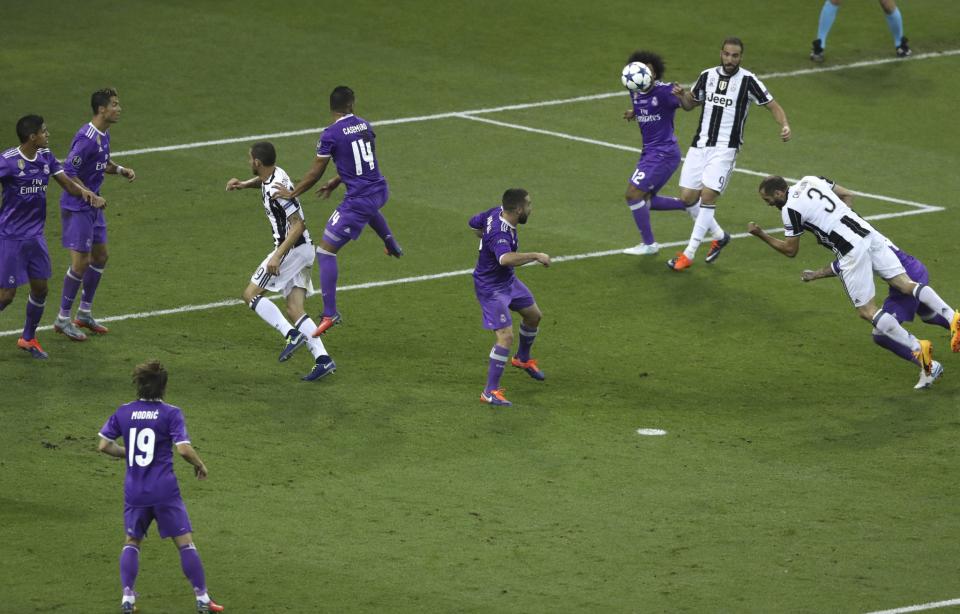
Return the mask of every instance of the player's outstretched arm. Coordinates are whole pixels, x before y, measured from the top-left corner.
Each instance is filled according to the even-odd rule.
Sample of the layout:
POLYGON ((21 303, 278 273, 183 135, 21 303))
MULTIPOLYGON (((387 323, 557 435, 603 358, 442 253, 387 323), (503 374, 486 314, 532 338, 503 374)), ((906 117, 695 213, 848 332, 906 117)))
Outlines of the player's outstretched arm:
POLYGON ((801 274, 801 281, 806 282, 824 278, 837 276, 833 267, 833 263, 829 263, 818 270, 804 270, 801 274))
POLYGON ((118 444, 113 440, 106 439, 105 437, 101 436, 98 445, 98 451, 99 451, 113 457, 122 458, 126 458, 126 451, 125 447, 118 444))
POLYGON ((323 199, 328 199, 332 193, 341 183, 341 179, 339 175, 336 175, 322 185, 317 191, 318 196, 323 199))
POLYGON ((792 134, 784 109, 774 100, 772 100, 764 106, 770 111, 774 118, 781 127, 780 138, 785 142, 790 140, 792 134))
POLYGON ((748 232, 764 241, 772 248, 786 256, 791 258, 795 257, 799 249, 800 236, 788 237, 783 240, 773 237, 752 221, 748 223, 748 232))
POLYGON ((530 253, 510 252, 501 256, 499 261, 502 266, 517 267, 532 262, 538 262, 548 268, 552 262, 548 254, 531 252, 530 253))
POLYGON ((54 175, 55 179, 63 189, 72 195, 82 198, 86 202, 95 208, 103 208, 107 205, 105 200, 79 184, 64 173, 60 172, 54 175))
POLYGON ((181 443, 176 445, 177 451, 184 459, 194 467, 196 477, 201 480, 208 478, 208 472, 205 465, 193 447, 188 443, 181 443))
POLYGON ((681 106, 685 111, 689 111, 702 104, 695 99, 690 91, 685 89, 677 83, 674 83, 671 90, 674 96, 678 98, 681 106))
POLYGON ((317 156, 311 168, 306 174, 296 185, 292 191, 284 188, 278 188, 277 195, 280 198, 292 199, 304 193, 316 184, 322 176, 330 161, 330 157, 317 156))
POLYGON ((262 186, 262 181, 260 177, 254 177, 250 179, 242 181, 237 178, 231 178, 226 185, 226 191, 232 191, 258 187, 262 186))

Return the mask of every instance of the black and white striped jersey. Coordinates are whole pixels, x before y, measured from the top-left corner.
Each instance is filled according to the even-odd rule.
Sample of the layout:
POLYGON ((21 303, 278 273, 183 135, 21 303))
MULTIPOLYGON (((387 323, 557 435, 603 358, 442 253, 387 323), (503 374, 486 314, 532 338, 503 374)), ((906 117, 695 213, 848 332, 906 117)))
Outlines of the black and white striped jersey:
MULTIPOLYGON (((277 188, 282 187, 292 191, 294 185, 285 171, 279 167, 275 167, 273 174, 266 180, 262 182, 261 188, 263 204, 268 219, 272 227, 275 246, 279 246, 286 238, 288 226, 288 219, 292 214, 297 214, 305 220, 304 212, 298 199, 285 199, 276 197, 277 188)), ((293 246, 298 246, 311 241, 309 232, 305 229, 303 234, 293 246)))
POLYGON ((782 219, 787 237, 801 236, 806 229, 812 231, 820 244, 833 251, 839 257, 846 255, 865 238, 875 231, 873 227, 843 202, 832 190, 834 183, 822 177, 807 176, 788 189, 787 202, 781 209, 782 219))
POLYGON ((692 147, 725 147, 739 149, 743 142, 743 132, 750 104, 766 105, 774 99, 761 81, 751 72, 741 67, 732 75, 726 75, 720 65, 703 71, 691 90, 693 98, 702 103, 700 121, 692 143, 692 147))

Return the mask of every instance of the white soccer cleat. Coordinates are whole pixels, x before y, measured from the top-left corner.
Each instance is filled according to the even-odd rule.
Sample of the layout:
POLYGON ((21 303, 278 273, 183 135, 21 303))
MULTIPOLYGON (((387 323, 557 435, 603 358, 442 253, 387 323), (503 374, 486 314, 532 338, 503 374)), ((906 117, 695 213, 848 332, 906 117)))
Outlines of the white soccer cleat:
POLYGON ((931 364, 931 371, 929 375, 922 369, 921 369, 919 381, 914 387, 916 389, 925 389, 931 387, 935 381, 943 375, 944 370, 940 362, 934 360, 931 364))
POLYGON ((623 250, 623 253, 629 255, 653 255, 659 253, 660 247, 658 243, 648 244, 641 243, 633 247, 629 248, 623 250))

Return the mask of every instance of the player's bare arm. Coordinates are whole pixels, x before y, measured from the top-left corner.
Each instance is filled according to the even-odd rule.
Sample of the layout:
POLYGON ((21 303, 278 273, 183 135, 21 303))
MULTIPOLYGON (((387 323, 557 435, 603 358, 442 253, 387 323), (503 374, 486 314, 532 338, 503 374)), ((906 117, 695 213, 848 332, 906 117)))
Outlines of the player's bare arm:
POLYGON ((772 100, 768 104, 764 105, 781 127, 780 137, 784 142, 789 141, 792 135, 791 131, 785 112, 776 100, 772 100))
POLYGON ((835 183, 832 189, 835 194, 848 206, 852 206, 854 198, 854 194, 850 191, 835 183))
POLYGON ((107 205, 105 200, 84 187, 82 187, 76 182, 61 172, 54 175, 55 179, 62 188, 70 194, 81 198, 90 205, 95 208, 103 208, 107 205))
POLYGON ((189 443, 181 443, 176 445, 177 451, 187 462, 193 465, 196 477, 201 480, 208 478, 208 470, 196 451, 189 443))
POLYGON ((549 268, 551 260, 548 254, 531 252, 529 253, 511 252, 501 256, 499 261, 502 266, 517 267, 532 262, 538 262, 544 266, 549 268))
POLYGON ((319 197, 323 199, 328 199, 332 193, 341 183, 341 179, 339 175, 336 175, 322 185, 316 192, 319 197))
POLYGON ((278 188, 277 195, 280 198, 291 199, 303 194, 317 183, 325 171, 330 161, 330 157, 317 156, 311 168, 301 180, 297 184, 292 191, 284 188, 278 188))
POLYGON ((126 451, 125 447, 118 444, 113 440, 106 439, 105 437, 101 436, 98 445, 98 451, 99 451, 113 457, 120 458, 126 458, 126 451))
POLYGON ((748 223, 748 232, 764 241, 772 248, 786 256, 791 258, 795 257, 799 249, 800 237, 788 237, 783 240, 772 237, 756 224, 752 221, 748 223))
POLYGON ((226 191, 232 191, 258 187, 262 186, 262 181, 260 177, 254 177, 250 179, 241 181, 237 178, 231 178, 226 185, 226 191))
POLYGON ((124 167, 109 160, 105 169, 105 174, 115 174, 125 178, 130 182, 134 181, 136 178, 136 173, 132 168, 124 167))
POLYGON ((677 83, 673 83, 672 90, 673 95, 677 97, 681 106, 685 111, 689 111, 700 105, 702 103, 694 99, 691 92, 687 90, 677 83))
POLYGON ((305 225, 301 216, 297 213, 293 213, 288 218, 288 222, 287 233, 284 241, 276 249, 268 262, 267 267, 268 272, 272 275, 279 275, 281 262, 283 258, 300 238, 305 230, 305 225))
POLYGON ((629 121, 635 118, 635 113, 633 109, 629 109, 624 112, 623 117, 624 120, 629 121))
POLYGON ((836 274, 831 263, 819 269, 815 270, 804 270, 801 274, 801 281, 806 282, 829 277, 835 277, 836 274))

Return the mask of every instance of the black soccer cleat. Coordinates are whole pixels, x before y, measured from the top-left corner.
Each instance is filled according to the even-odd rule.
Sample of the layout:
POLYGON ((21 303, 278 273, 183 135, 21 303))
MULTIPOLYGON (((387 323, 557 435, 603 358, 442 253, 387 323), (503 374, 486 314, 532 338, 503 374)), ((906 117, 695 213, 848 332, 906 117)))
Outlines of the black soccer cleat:
POLYGON ((896 47, 896 53, 897 57, 904 58, 910 56, 912 52, 908 44, 908 40, 906 37, 902 37, 901 40, 900 45, 896 47))
POLYGON ((824 50, 821 39, 817 39, 812 42, 812 50, 810 54, 810 60, 821 64, 824 60, 824 50))
POLYGON ((714 262, 719 257, 721 250, 731 241, 731 235, 725 231, 721 239, 712 241, 711 246, 704 260, 709 264, 714 262))

